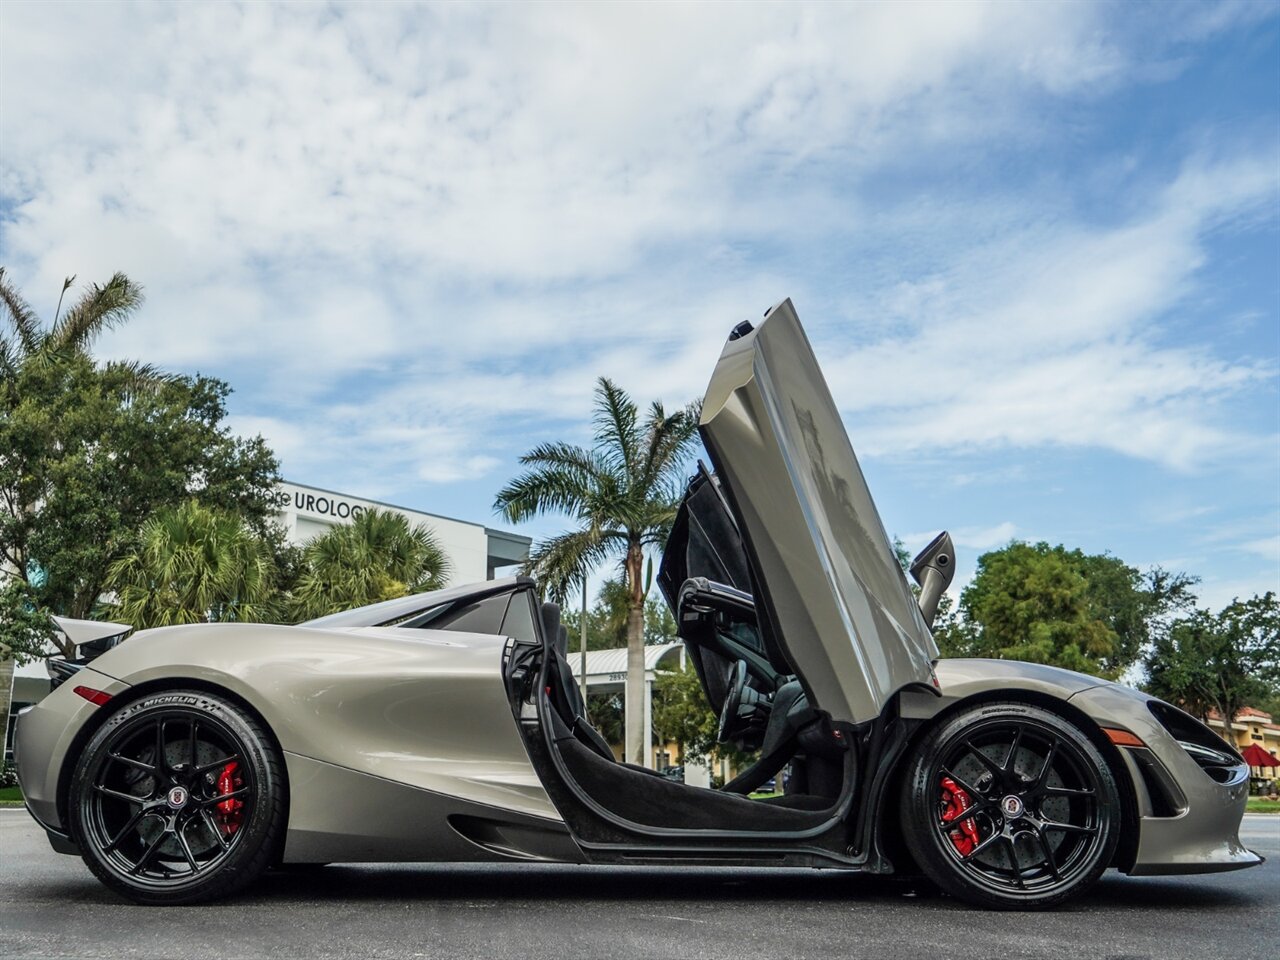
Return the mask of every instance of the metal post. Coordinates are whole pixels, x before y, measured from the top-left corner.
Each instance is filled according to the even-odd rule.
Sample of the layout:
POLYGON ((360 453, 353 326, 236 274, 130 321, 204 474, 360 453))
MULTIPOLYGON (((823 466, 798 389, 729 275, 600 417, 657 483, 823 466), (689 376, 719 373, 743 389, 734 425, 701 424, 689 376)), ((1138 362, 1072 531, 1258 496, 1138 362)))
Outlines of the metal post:
POLYGON ((644 755, 639 764, 649 769, 654 769, 656 765, 655 760, 655 750, 652 742, 653 738, 652 721, 652 694, 653 682, 648 676, 647 668, 644 686, 643 724, 644 736, 644 755))
POLYGON ((583 707, 583 718, 589 722, 587 699, 588 685, 587 680, 587 579, 584 572, 582 594, 582 609, 580 627, 580 678, 583 707))

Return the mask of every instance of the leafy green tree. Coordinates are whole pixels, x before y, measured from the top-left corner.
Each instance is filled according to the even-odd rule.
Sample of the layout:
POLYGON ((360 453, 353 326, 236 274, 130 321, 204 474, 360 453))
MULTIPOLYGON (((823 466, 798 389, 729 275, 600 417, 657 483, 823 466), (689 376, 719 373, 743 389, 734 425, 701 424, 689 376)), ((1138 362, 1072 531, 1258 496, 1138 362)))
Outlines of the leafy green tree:
POLYGON ((620 558, 627 592, 627 644, 628 651, 626 757, 633 762, 645 756, 642 715, 645 623, 644 606, 650 577, 646 576, 646 551, 662 549, 679 506, 682 472, 696 435, 698 412, 695 404, 668 415, 660 403, 653 403, 643 421, 632 398, 604 377, 597 384, 594 446, 589 449, 565 443, 544 443, 520 458, 529 469, 498 492, 494 507, 510 522, 520 522, 545 513, 567 514, 575 520, 578 528, 535 545, 527 567, 555 599, 564 602, 598 564, 620 558))
POLYGON ((686 661, 684 667, 658 671, 653 685, 652 724, 655 743, 675 742, 680 745, 680 763, 711 758, 728 760, 740 769, 758 757, 758 752, 743 752, 732 745, 717 743, 720 717, 708 702, 700 680, 691 663, 686 661))
POLYGON ((689 662, 681 669, 658 671, 654 682, 651 720, 656 743, 674 741, 680 745, 680 763, 707 758, 716 751, 719 719, 708 702, 698 676, 689 662))
POLYGON ((222 509, 205 507, 193 500, 175 508, 162 510, 144 524, 134 551, 114 562, 109 572, 108 587, 117 597, 111 608, 112 617, 140 629, 167 625, 212 622, 271 621, 277 617, 276 571, 270 545, 249 527, 239 515, 222 509))
POLYGON ((1166 632, 1157 637, 1145 660, 1148 678, 1145 689, 1153 695, 1179 705, 1203 719, 1212 710, 1229 723, 1244 706, 1268 703, 1280 696, 1280 605, 1272 592, 1243 601, 1236 599, 1216 615, 1200 609, 1175 621, 1166 632))
POLYGON ((440 588, 447 582, 450 564, 433 534, 426 527, 411 525, 403 514, 370 508, 349 524, 337 526, 307 542, 302 553, 303 565, 293 597, 293 617, 297 620, 311 619, 354 607, 440 588))
POLYGON ((984 656, 1049 664, 1115 679, 1137 661, 1161 619, 1191 603, 1193 578, 1156 569, 1145 576, 1110 555, 1090 555, 1063 547, 1015 542, 979 557, 976 575, 960 596, 960 623, 943 624, 939 642, 948 655, 984 656))
POLYGON ((618 692, 592 692, 587 695, 587 714, 592 725, 610 745, 622 743, 624 734, 624 712, 623 695, 618 692))
POLYGON ((136 362, 96 363, 88 352, 98 335, 126 321, 142 303, 141 289, 121 273, 89 289, 46 326, 0 272, 0 513, 0 565, 21 584, 0 598, 0 629, 20 638, 14 650, 21 659, 41 656, 45 640, 73 653, 54 631, 40 637, 16 628, 26 613, 48 611, 81 618, 92 616, 112 565, 135 549, 142 524, 156 512, 196 498, 201 504, 239 513, 257 531, 267 536, 278 501, 278 462, 260 438, 241 440, 225 427, 227 384, 213 378, 173 376, 136 362))

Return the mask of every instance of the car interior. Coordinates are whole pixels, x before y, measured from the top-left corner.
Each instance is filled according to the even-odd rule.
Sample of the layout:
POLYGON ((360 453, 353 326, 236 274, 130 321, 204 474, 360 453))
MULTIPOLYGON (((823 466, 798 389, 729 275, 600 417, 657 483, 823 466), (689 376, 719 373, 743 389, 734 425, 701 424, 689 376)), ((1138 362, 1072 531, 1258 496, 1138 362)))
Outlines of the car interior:
MULTIPOLYGON (((546 723, 550 725, 550 738, 573 784, 586 797, 618 818, 643 826, 679 829, 787 832, 808 830, 829 820, 841 804, 845 777, 852 779, 852 752, 845 749, 839 739, 827 733, 831 746, 820 745, 816 736, 802 744, 794 726, 798 719, 806 730, 822 723, 803 702, 803 692, 794 678, 772 695, 752 690, 754 699, 737 730, 740 744, 760 743, 763 755, 756 763, 720 789, 697 788, 668 778, 654 770, 617 760, 611 747, 584 715, 581 695, 567 661, 567 637, 556 603, 542 605, 543 636, 555 638, 548 646, 546 723), (747 796, 789 763, 793 766, 783 794, 753 800, 747 796), (818 771, 810 783, 809 770, 818 771)), ((739 689, 746 689, 745 670, 733 667, 739 689)), ((726 691, 735 684, 732 678, 725 683, 726 691)))
POLYGON ((799 832, 817 828, 846 810, 854 790, 857 757, 846 736, 811 705, 807 693, 775 644, 769 644, 758 623, 745 556, 713 477, 703 468, 691 483, 671 535, 658 580, 677 621, 678 632, 712 709, 720 713, 719 741, 759 757, 727 783, 713 789, 688 785, 636 764, 619 761, 605 738, 591 725, 567 658, 568 637, 556 603, 542 603, 538 615, 546 662, 539 715, 564 780, 573 791, 617 819, 644 827, 684 830, 799 832), (772 779, 784 787, 777 795, 751 796, 772 779))

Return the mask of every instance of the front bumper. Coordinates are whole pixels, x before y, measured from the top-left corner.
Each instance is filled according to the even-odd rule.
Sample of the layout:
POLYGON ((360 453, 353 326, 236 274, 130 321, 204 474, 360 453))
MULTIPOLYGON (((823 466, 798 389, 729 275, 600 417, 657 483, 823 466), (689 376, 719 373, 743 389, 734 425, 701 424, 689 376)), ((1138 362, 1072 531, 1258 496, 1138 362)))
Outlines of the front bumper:
POLYGON ((1103 726, 1130 730, 1147 745, 1147 750, 1120 748, 1138 799, 1139 835, 1135 860, 1127 872, 1136 876, 1223 872, 1262 864, 1264 858, 1244 847, 1237 836, 1247 803, 1248 775, 1238 782, 1224 784, 1213 780, 1186 752, 1147 708, 1146 696, 1126 688, 1108 685, 1085 690, 1069 700, 1103 726))

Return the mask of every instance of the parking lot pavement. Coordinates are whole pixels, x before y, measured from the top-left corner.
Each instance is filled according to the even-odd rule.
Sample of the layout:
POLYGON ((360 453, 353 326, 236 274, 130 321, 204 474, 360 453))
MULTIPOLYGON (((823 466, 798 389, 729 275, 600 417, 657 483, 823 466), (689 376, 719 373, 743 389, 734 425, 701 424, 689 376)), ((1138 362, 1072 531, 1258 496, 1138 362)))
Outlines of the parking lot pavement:
POLYGON ((273 873, 233 903, 162 909, 132 906, 102 888, 77 858, 55 854, 24 810, 0 809, 0 958, 49 957, 209 958, 458 957, 851 957, 966 957, 1192 958, 1274 956, 1280 904, 1280 817, 1248 816, 1241 840, 1268 858, 1267 864, 1247 871, 1194 878, 1128 878, 1110 873, 1087 897, 1064 909, 1027 915, 979 912, 903 881, 811 871, 662 870, 543 866, 335 866, 308 874, 273 873))

